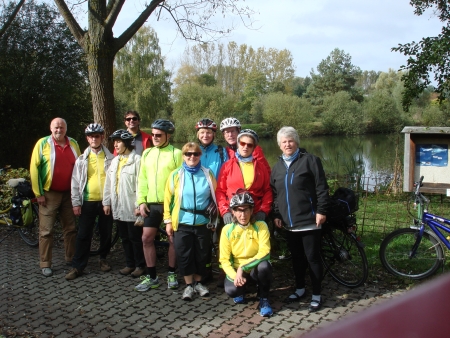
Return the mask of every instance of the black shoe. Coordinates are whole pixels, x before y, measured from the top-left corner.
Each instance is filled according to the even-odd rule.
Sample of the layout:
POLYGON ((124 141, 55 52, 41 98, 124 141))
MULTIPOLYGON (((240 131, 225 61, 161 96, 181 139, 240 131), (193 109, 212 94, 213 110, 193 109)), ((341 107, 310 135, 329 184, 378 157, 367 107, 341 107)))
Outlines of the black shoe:
POLYGON ((309 306, 309 311, 311 312, 315 312, 320 310, 322 306, 323 302, 322 296, 320 301, 312 300, 309 306))

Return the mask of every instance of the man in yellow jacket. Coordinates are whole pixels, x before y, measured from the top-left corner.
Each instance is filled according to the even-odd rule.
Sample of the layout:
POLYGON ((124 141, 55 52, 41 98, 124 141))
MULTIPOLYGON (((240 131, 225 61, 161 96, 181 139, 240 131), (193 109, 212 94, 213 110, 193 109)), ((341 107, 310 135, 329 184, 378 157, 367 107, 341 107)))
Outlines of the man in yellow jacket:
POLYGON ((226 275, 224 286, 225 292, 232 298, 236 304, 241 304, 245 302, 245 288, 248 278, 253 279, 258 285, 258 294, 260 298, 259 308, 261 316, 267 317, 271 316, 273 312, 268 299, 272 277, 272 267, 269 261, 270 257, 270 236, 267 224, 263 221, 255 221, 253 217, 254 200, 248 191, 243 189, 239 189, 230 201, 230 206, 233 216, 233 222, 225 225, 222 231, 220 243, 220 262, 226 275))
POLYGON ((39 239, 40 269, 43 275, 49 277, 53 275, 52 266, 53 228, 55 222, 57 212, 59 212, 64 234, 65 257, 66 263, 71 264, 75 249, 75 242, 77 233, 74 215, 72 210, 71 195, 71 180, 73 168, 76 160, 80 154, 78 143, 73 139, 66 136, 67 124, 63 118, 54 118, 50 125, 51 135, 40 139, 36 144, 33 150, 30 166, 30 173, 33 191, 37 198, 39 206, 39 215, 40 221, 39 230, 40 234, 39 239))

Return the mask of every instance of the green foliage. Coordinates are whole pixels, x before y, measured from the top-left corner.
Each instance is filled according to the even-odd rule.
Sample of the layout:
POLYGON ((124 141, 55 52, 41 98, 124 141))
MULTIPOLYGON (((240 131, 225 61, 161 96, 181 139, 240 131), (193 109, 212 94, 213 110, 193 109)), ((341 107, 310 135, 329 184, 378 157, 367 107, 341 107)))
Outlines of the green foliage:
POLYGON ((351 98, 356 101, 361 102, 363 99, 361 90, 355 87, 357 80, 361 74, 361 69, 351 63, 351 56, 343 51, 336 48, 330 54, 327 58, 321 61, 317 67, 317 75, 312 69, 311 74, 312 82, 308 87, 306 94, 306 97, 310 98, 315 104, 321 104, 324 97, 335 94, 341 91, 345 91, 349 93, 351 98))
POLYGON ((405 83, 405 90, 403 96, 403 107, 407 111, 415 99, 433 82, 431 77, 434 73, 434 81, 437 85, 435 89, 441 99, 447 98, 450 91, 450 83, 448 79, 450 75, 450 69, 449 65, 450 55, 450 14, 448 1, 444 0, 411 0, 410 3, 414 8, 415 15, 422 15, 427 9, 431 8, 439 19, 444 25, 440 34, 435 37, 425 37, 421 41, 408 43, 404 44, 400 44, 392 49, 403 54, 408 57, 406 65, 401 66, 400 69, 406 71, 402 78, 405 83))
POLYGON ((92 119, 92 109, 83 52, 60 17, 58 12, 46 3, 26 2, 11 25, 11 26, 0 39, 0 118, 2 125, 0 141, 3 145, 0 150, 0 162, 7 162, 15 167, 21 166, 28 167, 33 146, 39 138, 50 134, 49 127, 51 120, 56 117, 65 118, 68 124, 68 135, 80 140, 84 137, 84 128, 92 119))
POLYGON ((170 105, 169 99, 170 93, 170 73, 164 67, 164 62, 156 33, 151 27, 143 26, 131 39, 122 50, 117 53, 115 64, 115 97, 121 107, 126 107, 121 111, 132 110, 137 110, 140 114, 145 125, 150 125, 152 121, 156 119, 159 111, 164 110, 168 110, 170 105))
POLYGON ((449 111, 445 109, 441 109, 439 106, 435 105, 430 105, 424 109, 422 113, 421 124, 425 126, 431 126, 429 127, 436 126, 450 126, 450 124, 449 117, 450 119, 449 111))
POLYGON ((4 210, 11 205, 11 199, 13 196, 13 189, 7 186, 7 181, 10 179, 20 178, 24 178, 29 181, 30 179, 29 170, 22 168, 17 169, 10 169, 3 172, 0 176, 0 210, 4 210))
POLYGON ((305 136, 311 134, 311 123, 313 120, 313 107, 307 100, 296 96, 279 93, 271 93, 263 97, 262 103, 263 107, 263 114, 264 122, 271 127, 275 134, 282 126, 291 126, 297 129, 300 136, 305 136))
POLYGON ((212 87, 202 86, 196 83, 178 86, 174 91, 173 114, 172 116, 175 123, 176 129, 174 136, 175 142, 184 142, 196 140, 196 136, 195 123, 201 118, 210 118, 219 124, 222 119, 229 116, 237 116, 233 113, 236 100, 235 96, 227 93, 218 87, 212 87))
POLYGON ((326 131, 331 134, 359 134, 364 132, 364 121, 361 107, 359 103, 351 99, 351 94, 345 91, 341 91, 333 95, 326 97, 324 101, 324 110, 321 117, 323 125, 326 131))
POLYGON ((364 106, 364 111, 366 118, 369 122, 370 126, 369 127, 372 132, 387 133, 400 131, 404 124, 404 119, 401 112, 398 108, 394 99, 387 90, 378 90, 365 101, 364 106))
POLYGON ((211 87, 211 86, 215 86, 217 83, 216 79, 212 75, 208 74, 201 74, 201 75, 197 77, 197 82, 198 84, 211 87))

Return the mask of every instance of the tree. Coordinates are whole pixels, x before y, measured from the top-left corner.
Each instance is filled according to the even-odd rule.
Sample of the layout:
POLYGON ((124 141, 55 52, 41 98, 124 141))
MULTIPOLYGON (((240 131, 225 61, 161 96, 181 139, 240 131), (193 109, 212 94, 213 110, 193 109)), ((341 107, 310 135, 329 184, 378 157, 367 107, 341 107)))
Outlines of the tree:
POLYGON ((87 30, 82 29, 65 0, 54 0, 60 12, 73 35, 83 49, 86 56, 91 90, 93 112, 95 121, 104 125, 107 133, 112 133, 116 127, 114 103, 113 76, 113 66, 115 55, 133 36, 153 12, 157 12, 158 17, 165 14, 174 19, 178 29, 184 38, 200 41, 212 39, 219 34, 227 33, 231 30, 222 27, 212 28, 211 21, 215 14, 219 13, 224 16, 230 13, 237 16, 242 20, 250 17, 254 12, 247 7, 238 5, 239 0, 172 0, 152 0, 145 5, 141 13, 119 37, 113 37, 113 27, 126 0, 87 0, 88 26, 87 30))
MULTIPOLYGON (((24 4, 25 0, 20 0, 12 9, 11 13, 6 14, 5 16, 6 16, 4 24, 0 27, 0 39, 4 34, 7 29, 8 29, 18 13, 23 4, 24 4)), ((8 13, 9 11, 8 10, 13 6, 11 2, 9 8, 4 8, 8 13)), ((1 13, 4 14, 6 13, 1 13)))
POLYGON ((402 115, 402 111, 399 110, 394 98, 388 90, 376 90, 364 103, 364 109, 365 115, 369 123, 369 127, 370 131, 375 132, 384 133, 399 132, 404 124, 404 119, 402 115))
POLYGON ((355 86, 356 83, 361 73, 360 67, 354 66, 351 62, 351 56, 343 51, 336 48, 330 54, 327 58, 321 61, 317 67, 317 75, 312 69, 311 74, 312 83, 308 87, 306 94, 307 97, 317 104, 320 104, 325 96, 333 95, 341 91, 347 91, 350 95, 351 99, 361 102, 363 98, 361 93, 355 86))
POLYGON ((82 51, 61 19, 57 10, 45 3, 39 4, 29 0, 22 8, 10 27, 0 39, 0 119, 2 123, 2 131, 0 135, 0 142, 4 145, 0 150, 0 157, 11 164, 28 167, 32 148, 37 139, 50 133, 49 126, 51 119, 59 116, 67 120, 69 135, 81 141, 86 124, 92 120, 89 89, 86 70, 82 51))
POLYGON ((129 110, 138 110, 145 122, 149 123, 157 117, 158 111, 168 111, 170 91, 170 73, 164 67, 164 61, 161 55, 161 51, 156 33, 153 29, 147 26, 143 26, 131 39, 123 49, 118 52, 115 62, 114 74, 115 92, 116 99, 129 110))
POLYGON ((448 80, 450 76, 450 10, 449 1, 445 0, 410 0, 410 4, 415 8, 413 12, 417 15, 422 15, 430 7, 444 25, 440 34, 436 37, 425 37, 419 42, 413 42, 404 44, 400 44, 392 49, 403 54, 408 57, 406 65, 401 66, 400 70, 406 71, 402 78, 405 88, 402 101, 404 109, 407 110, 415 99, 432 83, 431 75, 434 74, 434 80, 437 85, 435 89, 439 96, 440 100, 449 97, 450 91, 450 83, 448 80))

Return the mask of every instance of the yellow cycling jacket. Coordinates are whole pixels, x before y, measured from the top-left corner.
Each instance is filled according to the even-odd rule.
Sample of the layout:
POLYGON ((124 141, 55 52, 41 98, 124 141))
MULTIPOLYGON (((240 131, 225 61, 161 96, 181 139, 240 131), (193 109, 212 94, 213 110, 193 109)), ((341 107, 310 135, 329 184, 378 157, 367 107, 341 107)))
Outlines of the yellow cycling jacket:
POLYGON ((225 273, 230 280, 235 280, 237 268, 241 267, 244 272, 249 272, 262 261, 270 259, 270 236, 267 224, 263 221, 258 221, 245 227, 243 227, 238 224, 232 223, 225 225, 222 231, 220 241, 220 262, 225 273))

